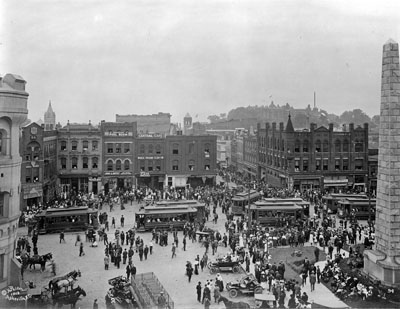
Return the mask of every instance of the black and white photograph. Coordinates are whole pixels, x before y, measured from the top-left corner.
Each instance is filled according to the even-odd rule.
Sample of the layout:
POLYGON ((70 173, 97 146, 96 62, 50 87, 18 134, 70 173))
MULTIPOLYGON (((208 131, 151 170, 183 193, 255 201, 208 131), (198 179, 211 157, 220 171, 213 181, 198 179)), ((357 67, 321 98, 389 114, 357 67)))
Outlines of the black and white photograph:
POLYGON ((295 309, 400 308, 400 67, 399 63, 400 1, 394 0, 120 0, 5 0, 0 2, 0 308, 43 309, 57 308, 106 309, 295 309))

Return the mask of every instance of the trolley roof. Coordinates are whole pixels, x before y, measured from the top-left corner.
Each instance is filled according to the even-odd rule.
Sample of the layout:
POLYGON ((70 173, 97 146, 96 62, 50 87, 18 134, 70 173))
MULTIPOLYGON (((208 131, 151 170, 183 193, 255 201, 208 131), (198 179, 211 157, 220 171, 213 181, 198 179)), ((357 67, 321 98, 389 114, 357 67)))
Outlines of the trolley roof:
POLYGON ((69 208, 49 208, 43 211, 36 215, 38 217, 54 217, 73 216, 85 215, 88 214, 97 213, 97 210, 86 207, 73 207, 69 208))

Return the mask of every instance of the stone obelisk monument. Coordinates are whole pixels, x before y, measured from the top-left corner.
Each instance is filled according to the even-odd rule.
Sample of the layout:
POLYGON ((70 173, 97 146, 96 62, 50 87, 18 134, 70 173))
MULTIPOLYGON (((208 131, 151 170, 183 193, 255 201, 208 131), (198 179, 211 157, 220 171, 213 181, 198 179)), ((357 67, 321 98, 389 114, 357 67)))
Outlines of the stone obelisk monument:
POLYGON ((376 279, 381 280, 383 284, 391 286, 400 286, 400 77, 398 44, 390 39, 383 47, 380 116, 379 141, 378 172, 376 214, 376 221, 375 245, 373 250, 368 250, 364 252, 364 272, 376 279))

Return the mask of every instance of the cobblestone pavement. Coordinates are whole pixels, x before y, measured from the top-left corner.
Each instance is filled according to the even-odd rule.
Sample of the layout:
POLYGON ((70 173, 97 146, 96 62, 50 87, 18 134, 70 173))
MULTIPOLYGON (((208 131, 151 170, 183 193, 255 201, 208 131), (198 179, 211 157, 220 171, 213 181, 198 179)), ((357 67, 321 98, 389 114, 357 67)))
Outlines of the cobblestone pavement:
MULTIPOLYGON (((84 242, 85 255, 79 258, 79 245, 75 246, 76 233, 67 233, 65 237, 66 243, 59 243, 59 234, 40 235, 38 242, 39 255, 52 252, 57 265, 57 274, 63 274, 75 269, 80 269, 83 275, 78 280, 78 284, 87 291, 87 296, 83 298, 77 303, 77 307, 84 308, 91 308, 94 299, 98 298, 99 308, 105 308, 104 297, 109 288, 108 279, 121 275, 125 275, 125 265, 121 264, 120 270, 111 263, 109 271, 104 270, 104 245, 100 242, 97 248, 89 247, 89 242, 84 242)), ((203 308, 205 307, 196 301, 196 284, 201 281, 203 287, 205 281, 209 279, 215 280, 215 275, 211 275, 207 269, 192 277, 191 284, 185 275, 185 267, 187 260, 193 263, 197 254, 202 256, 205 249, 198 243, 187 242, 187 250, 183 252, 182 245, 183 234, 179 231, 179 247, 176 258, 171 259, 171 235, 167 248, 154 244, 153 255, 149 255, 147 260, 141 262, 137 253, 132 259, 137 268, 137 273, 154 272, 172 298, 175 304, 175 308, 203 308)), ((321 284, 316 286, 315 292, 311 292, 308 285, 305 289, 312 301, 332 307, 345 307, 345 303, 341 302, 326 288, 321 284)), ((121 214, 125 216, 125 226, 122 230, 126 231, 134 225, 134 215, 140 205, 127 203, 123 211, 118 207, 109 214, 107 205, 102 211, 108 211, 110 223, 113 216, 116 220, 116 228, 121 229, 119 225, 121 214)), ((25 272, 24 279, 33 281, 39 286, 46 286, 52 277, 49 266, 43 274, 38 270, 25 272)), ((216 225, 209 221, 206 226, 219 230, 223 234, 224 230, 225 216, 218 208, 219 219, 216 225)), ((221 273, 225 283, 239 278, 244 274, 221 273)), ((151 241, 151 232, 138 233, 144 240, 145 244, 151 241)), ((253 297, 237 297, 237 301, 245 301, 254 306, 253 297)), ((108 233, 109 240, 113 240, 115 229, 111 227, 108 233)), ((217 254, 226 254, 228 249, 220 246, 217 254)), ((224 308, 223 302, 219 305, 213 302, 210 308, 224 308)), ((26 235, 26 228, 20 228, 19 235, 26 235)), ((210 259, 215 258, 209 252, 210 259)), ((226 290, 222 294, 227 296, 226 290)), ((81 239, 84 240, 83 232, 81 239)))

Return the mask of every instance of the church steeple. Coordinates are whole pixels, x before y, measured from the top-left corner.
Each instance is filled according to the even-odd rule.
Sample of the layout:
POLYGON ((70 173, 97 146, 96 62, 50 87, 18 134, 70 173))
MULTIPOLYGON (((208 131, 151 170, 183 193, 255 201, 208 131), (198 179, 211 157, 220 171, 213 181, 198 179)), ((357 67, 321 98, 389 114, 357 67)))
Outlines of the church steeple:
POLYGON ((291 116, 289 112, 288 119, 285 131, 286 133, 290 132, 288 133, 294 132, 294 128, 291 120, 291 116))
POLYGON ((45 131, 47 131, 54 130, 56 125, 56 115, 52 108, 51 101, 49 101, 49 105, 47 110, 44 115, 44 119, 45 131))

